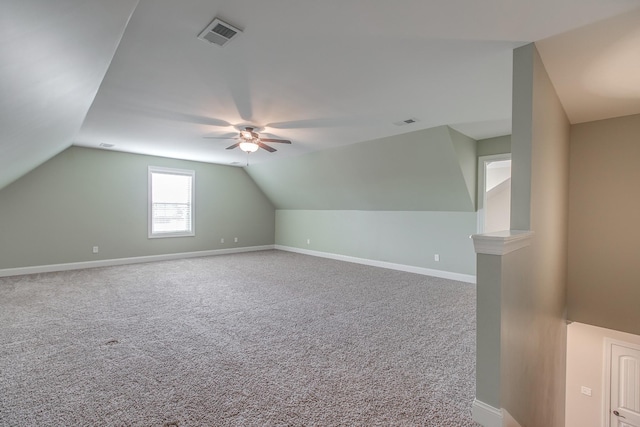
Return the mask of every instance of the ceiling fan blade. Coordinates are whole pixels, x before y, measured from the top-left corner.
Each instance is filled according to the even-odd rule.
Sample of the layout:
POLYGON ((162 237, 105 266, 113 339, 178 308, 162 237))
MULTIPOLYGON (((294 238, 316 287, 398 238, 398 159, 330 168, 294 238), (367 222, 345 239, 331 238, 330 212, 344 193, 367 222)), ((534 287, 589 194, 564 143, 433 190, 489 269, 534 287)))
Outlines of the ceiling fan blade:
POLYGON ((231 98, 240 117, 246 122, 252 122, 254 112, 252 106, 252 100, 256 97, 251 92, 251 86, 249 83, 249 71, 252 67, 253 63, 253 58, 246 56, 242 56, 236 58, 228 57, 225 61, 221 61, 219 71, 222 78, 226 83, 230 91, 231 98))
POLYGON ((265 127, 277 129, 291 129, 314 128, 341 127, 348 127, 357 124, 369 125, 374 121, 370 118, 348 116, 350 117, 329 117, 281 122, 275 122, 266 124, 265 127))
POLYGON ((274 152, 277 151, 276 149, 269 146, 261 142, 257 142, 258 146, 265 150, 270 152, 274 152))
POLYGON ((237 143, 232 145, 226 148, 228 150, 233 149, 239 146, 240 143, 239 142, 237 143))
POLYGON ((199 124, 210 126, 223 127, 230 127, 232 124, 224 120, 214 118, 196 114, 185 113, 162 109, 130 103, 119 106, 119 109, 144 115, 148 117, 181 122, 199 124))
POLYGON ((260 138, 261 141, 263 141, 275 143, 280 143, 291 144, 291 141, 289 140, 276 139, 264 138, 260 138))
POLYGON ((229 133, 217 136, 203 136, 203 138, 208 139, 233 139, 237 138, 237 133, 235 132, 233 133, 229 133))

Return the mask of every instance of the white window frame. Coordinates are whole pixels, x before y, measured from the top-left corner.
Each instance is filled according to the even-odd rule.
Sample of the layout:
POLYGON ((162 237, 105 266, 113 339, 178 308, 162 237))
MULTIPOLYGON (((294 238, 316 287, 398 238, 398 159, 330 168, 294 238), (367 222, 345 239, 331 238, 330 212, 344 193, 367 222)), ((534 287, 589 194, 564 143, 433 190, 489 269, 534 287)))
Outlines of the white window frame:
POLYGON ((190 170, 178 169, 154 166, 148 166, 148 238, 194 237, 195 235, 195 170, 190 170), (191 230, 186 232, 157 232, 153 233, 152 227, 153 215, 152 184, 152 173, 187 176, 191 177, 191 230))
POLYGON ((477 230, 478 234, 484 233, 486 211, 485 213, 486 197, 485 189, 486 177, 486 172, 487 164, 495 161, 512 160, 512 153, 502 153, 504 154, 487 155, 478 157, 478 173, 477 204, 477 230))

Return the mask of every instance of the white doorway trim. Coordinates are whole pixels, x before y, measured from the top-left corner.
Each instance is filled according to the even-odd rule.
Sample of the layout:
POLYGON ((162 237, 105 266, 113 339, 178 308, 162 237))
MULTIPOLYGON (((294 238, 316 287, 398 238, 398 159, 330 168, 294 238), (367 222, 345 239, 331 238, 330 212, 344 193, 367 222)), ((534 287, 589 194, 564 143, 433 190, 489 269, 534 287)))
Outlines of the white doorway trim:
POLYGON ((478 234, 484 233, 485 216, 486 196, 485 188, 487 163, 506 160, 511 160, 512 156, 511 153, 500 154, 483 156, 478 156, 478 181, 477 198, 478 202, 477 217, 477 228, 478 234))
POLYGON ((602 426, 606 427, 610 427, 611 395, 611 368, 612 360, 611 362, 612 346, 616 345, 640 351, 640 345, 623 341, 608 338, 604 338, 604 357, 603 388, 602 414, 603 414, 602 426))

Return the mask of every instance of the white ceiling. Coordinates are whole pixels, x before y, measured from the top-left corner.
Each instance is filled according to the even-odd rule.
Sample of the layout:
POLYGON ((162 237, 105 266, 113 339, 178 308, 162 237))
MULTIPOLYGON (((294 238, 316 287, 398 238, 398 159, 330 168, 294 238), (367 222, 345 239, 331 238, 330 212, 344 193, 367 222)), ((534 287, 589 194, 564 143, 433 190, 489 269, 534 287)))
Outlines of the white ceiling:
MULTIPOLYGON (((555 73, 576 50, 625 65, 622 46, 612 53, 596 52, 589 31, 573 38, 570 50, 560 34, 619 14, 630 21, 610 38, 623 38, 640 26, 638 12, 627 13, 640 7, 640 0, 418 0, 345 0, 341 1, 281 0, 274 2, 255 0, 56 0, 9 0, 0 15, 1 97, 0 171, 11 165, 12 173, 0 173, 0 188, 71 144, 93 147, 112 143, 117 150, 228 164, 247 160, 241 151, 224 149, 234 141, 201 138, 206 135, 229 135, 235 125, 250 123, 265 127, 265 132, 294 141, 291 146, 273 144, 279 152, 271 154, 262 150, 250 155, 253 163, 447 124, 475 139, 510 133, 512 49, 528 42, 545 39, 541 54, 570 117, 598 117, 601 112, 575 113, 587 105, 580 100, 574 106, 572 92, 563 89, 576 81, 555 73), (223 49, 195 38, 217 16, 245 31, 223 49), (392 123, 415 116, 420 122, 400 127, 392 123), (80 91, 72 83, 85 81, 87 87, 80 91)), ((598 86, 597 81, 603 67, 594 67, 588 84, 601 90, 617 90, 635 107, 639 101, 638 85, 630 95, 621 86, 598 86)), ((609 33, 597 26, 597 38, 609 33)), ((613 40, 594 45, 611 48, 613 40)))
POLYGON ((579 123, 640 113, 640 8, 636 10, 539 41, 536 44, 546 68, 571 123, 579 123))
POLYGON ((3 0, 0 9, 0 189, 71 145, 75 139, 110 63, 137 0, 3 0))

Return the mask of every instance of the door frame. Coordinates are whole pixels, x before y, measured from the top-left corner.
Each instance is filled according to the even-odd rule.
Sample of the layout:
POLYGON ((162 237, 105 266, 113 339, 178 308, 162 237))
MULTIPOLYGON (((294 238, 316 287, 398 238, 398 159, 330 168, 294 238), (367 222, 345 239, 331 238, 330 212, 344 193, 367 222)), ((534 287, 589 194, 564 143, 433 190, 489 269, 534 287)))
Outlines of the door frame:
POLYGON ((616 345, 640 351, 640 345, 611 338, 604 338, 604 358, 603 387, 603 391, 602 414, 603 418, 602 422, 602 426, 607 427, 611 427, 610 423, 611 399, 611 367, 612 363, 611 358, 612 350, 612 346, 616 345))
POLYGON ((485 190, 486 176, 486 169, 487 163, 497 161, 508 160, 512 160, 512 153, 502 153, 504 154, 487 155, 478 157, 478 174, 477 205, 477 230, 478 234, 484 233, 485 216, 486 194, 485 190))

